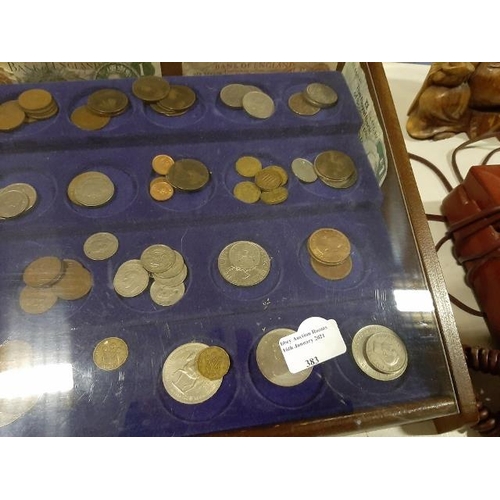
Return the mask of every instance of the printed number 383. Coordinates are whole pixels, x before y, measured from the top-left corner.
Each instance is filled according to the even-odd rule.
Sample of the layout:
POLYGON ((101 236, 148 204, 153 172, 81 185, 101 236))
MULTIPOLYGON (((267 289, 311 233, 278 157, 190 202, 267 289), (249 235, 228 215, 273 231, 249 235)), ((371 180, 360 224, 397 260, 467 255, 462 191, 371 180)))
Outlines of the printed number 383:
POLYGON ((315 357, 307 359, 306 358, 306 363, 308 367, 314 366, 315 365, 319 363, 319 359, 315 356, 315 357))

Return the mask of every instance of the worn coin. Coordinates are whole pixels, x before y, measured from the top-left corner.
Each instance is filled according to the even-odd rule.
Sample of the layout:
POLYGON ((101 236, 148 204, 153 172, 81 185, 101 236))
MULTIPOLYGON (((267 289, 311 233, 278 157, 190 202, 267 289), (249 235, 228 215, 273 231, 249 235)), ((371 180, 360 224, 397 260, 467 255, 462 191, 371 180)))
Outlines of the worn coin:
POLYGON ((31 185, 26 183, 14 183, 0 190, 0 193, 5 190, 15 190, 23 192, 27 196, 29 201, 28 206, 25 210, 26 211, 30 210, 35 204, 37 200, 37 192, 35 188, 31 185))
POLYGON ((346 154, 340 151, 332 150, 328 150, 317 155, 314 162, 314 167, 318 175, 323 178, 330 181, 339 182, 349 179, 355 172, 356 168, 351 158, 346 154))
POLYGON ((243 105, 242 101, 245 94, 249 92, 248 86, 241 84, 230 84, 223 87, 220 92, 220 97, 223 103, 229 107, 237 109, 242 109, 243 105))
POLYGON ((314 169, 313 164, 309 160, 302 158, 297 158, 292 161, 291 167, 292 171, 297 178, 301 181, 305 183, 311 183, 316 181, 318 177, 314 169))
POLYGON ((291 110, 295 113, 302 116, 312 116, 316 114, 320 111, 319 107, 312 104, 305 99, 302 92, 298 92, 291 95, 288 100, 288 105, 291 110))
POLYGON ((210 173, 206 165, 199 161, 194 159, 182 159, 175 162, 166 174, 166 178, 169 183, 176 188, 186 191, 194 191, 199 190, 205 186, 208 182, 210 177, 210 173))
POLYGON ((53 101, 53 97, 51 93, 43 89, 32 89, 22 92, 18 97, 18 102, 22 109, 25 111, 31 112, 47 108, 51 105, 53 101))
POLYGON ((260 197, 261 201, 266 204, 271 205, 281 204, 288 199, 288 189, 282 186, 277 188, 270 191, 262 191, 260 197))
POLYGON ((283 180, 282 176, 277 170, 270 167, 266 167, 258 172, 255 177, 255 183, 261 190, 266 191, 270 191, 279 187, 282 185, 283 180))
POLYGON ((313 257, 321 263, 327 265, 334 265, 342 262, 349 257, 351 250, 351 246, 349 240, 343 232, 332 228, 320 228, 313 232, 308 239, 308 250, 312 257, 313 257))
POLYGON ((62 260, 54 256, 45 256, 39 258, 32 262, 24 269, 23 276, 23 280, 26 285, 36 288, 49 286, 60 280, 64 272, 64 264, 62 260))
POLYGON ((407 363, 407 353, 405 345, 395 333, 390 331, 380 331, 375 333, 368 338, 365 345, 365 354, 368 361, 374 368, 383 373, 394 373, 400 371, 407 363))
POLYGON ((197 367, 200 374, 211 380, 218 380, 225 376, 229 370, 230 366, 230 358, 228 353, 222 348, 218 346, 211 346, 202 350, 197 357, 197 367))
POLYGON ((160 175, 165 176, 174 163, 174 161, 172 157, 168 155, 164 154, 159 154, 154 157, 152 161, 152 167, 155 172, 160 175))
POLYGON ((165 178, 155 178, 150 183, 150 187, 149 191, 152 198, 157 201, 166 201, 172 198, 175 192, 173 186, 167 182, 165 178))
POLYGON ((265 167, 271 170, 271 171, 275 171, 280 175, 281 179, 281 186, 287 184, 288 180, 288 174, 286 170, 282 167, 278 165, 272 165, 268 167, 265 167))
POLYGON ((259 201, 261 195, 261 191, 259 187, 253 182, 249 181, 244 181, 235 185, 233 191, 233 195, 239 200, 245 203, 251 204, 259 201))
POLYGON ((85 255, 92 260, 100 261, 108 259, 114 255, 117 252, 119 244, 118 238, 114 234, 107 232, 99 232, 93 234, 86 239, 83 248, 85 255))
POLYGON ((201 343, 192 342, 180 346, 169 354, 162 368, 162 382, 167 393, 175 400, 184 404, 198 404, 208 400, 216 394, 222 383, 223 379, 211 380, 201 375, 197 367, 197 359, 200 352, 209 346, 201 343))
POLYGON ((334 265, 326 265, 316 260, 315 258, 311 257, 310 262, 312 267, 317 274, 323 278, 334 281, 343 279, 351 273, 353 265, 351 257, 347 257, 345 260, 338 264, 334 265))
POLYGON ((96 130, 100 130, 108 124, 110 120, 110 116, 99 115, 93 112, 85 105, 83 105, 75 109, 71 114, 70 118, 71 122, 79 128, 83 130, 87 130, 91 131, 96 130))
POLYGON ((43 314, 49 310, 57 303, 58 297, 51 288, 34 288, 26 285, 21 291, 19 301, 20 306, 23 311, 29 314, 43 314))
POLYGON ((129 99, 125 93, 116 89, 102 89, 93 93, 88 97, 87 106, 94 112, 101 115, 115 116, 124 112, 129 103, 129 99))
POLYGON ((75 176, 69 184, 67 190, 70 200, 82 206, 91 207, 99 207, 109 202, 113 196, 115 191, 115 187, 109 176, 97 171, 88 171, 75 176))
POLYGON ((253 178, 262 168, 262 163, 258 158, 251 156, 243 156, 238 159, 235 164, 235 169, 241 176, 253 178))
POLYGON ((186 264, 184 265, 179 273, 173 276, 167 278, 161 273, 158 274, 154 273, 153 276, 154 280, 160 283, 160 285, 171 287, 175 287, 179 285, 184 282, 187 277, 188 272, 186 264))
POLYGON ((140 261, 136 259, 132 259, 121 264, 116 273, 113 282, 114 289, 120 296, 128 298, 138 296, 149 286, 149 274, 143 267, 140 261))
POLYGON ((58 298, 65 300, 77 300, 83 297, 89 293, 92 287, 92 274, 78 262, 72 259, 64 259, 64 273, 61 279, 56 282, 52 287, 52 289, 58 298))
POLYGON ((154 281, 151 286, 150 291, 150 295, 153 301, 160 306, 167 307, 171 306, 175 304, 182 299, 185 293, 185 287, 184 282, 174 286, 165 285, 160 281, 154 281))
POLYGON ((0 104, 0 131, 10 131, 18 128, 24 123, 26 116, 25 112, 22 110, 17 101, 10 101, 0 104))
POLYGON ((333 181, 326 178, 320 175, 319 178, 324 184, 330 187, 338 189, 346 189, 354 185, 358 177, 356 169, 350 176, 345 179, 341 181, 333 181))
POLYGON ((117 369, 125 363, 129 355, 128 347, 125 341, 117 337, 108 337, 99 342, 94 349, 93 354, 93 360, 96 366, 102 370, 107 371, 112 371, 117 369))
POLYGON ((165 116, 171 117, 180 116, 186 114, 188 110, 178 111, 173 110, 169 109, 159 106, 159 103, 150 103, 150 107, 156 112, 165 116))
POLYGON ((173 249, 166 245, 162 244, 155 244, 146 248, 141 254, 140 261, 144 269, 152 273, 161 273, 166 271, 174 265, 176 259, 176 255, 173 249))
POLYGON ((310 83, 306 88, 303 94, 306 100, 307 100, 312 104, 321 108, 327 108, 332 106, 336 104, 338 100, 338 96, 334 89, 327 85, 320 83, 310 83))
POLYGON ((157 102, 157 106, 178 112, 186 110, 192 107, 196 100, 196 94, 190 87, 183 85, 171 85, 169 93, 163 98, 157 102))
POLYGON ((256 351, 256 360, 260 371, 267 380, 276 385, 284 387, 290 387, 298 385, 306 380, 312 372, 312 367, 294 374, 291 373, 288 368, 279 344, 280 339, 288 335, 295 333, 295 331, 287 328, 279 328, 268 332, 261 339, 258 344, 256 351))
POLYGON ((0 193, 0 217, 5 219, 17 217, 26 211, 30 204, 28 196, 22 191, 17 189, 3 189, 0 193))
POLYGON ((263 92, 251 91, 244 95, 242 101, 243 109, 252 117, 260 119, 268 119, 275 113, 275 107, 273 99, 268 95, 263 92))
POLYGON ((163 272, 159 273, 153 273, 154 280, 155 279, 163 280, 167 279, 172 278, 179 275, 183 270, 185 266, 185 262, 183 257, 177 250, 173 250, 175 255, 174 262, 172 266, 167 270, 163 272))
POLYGON ((132 85, 132 91, 135 96, 144 101, 151 102, 159 101, 168 95, 171 87, 167 80, 158 76, 144 76, 135 80, 132 85))

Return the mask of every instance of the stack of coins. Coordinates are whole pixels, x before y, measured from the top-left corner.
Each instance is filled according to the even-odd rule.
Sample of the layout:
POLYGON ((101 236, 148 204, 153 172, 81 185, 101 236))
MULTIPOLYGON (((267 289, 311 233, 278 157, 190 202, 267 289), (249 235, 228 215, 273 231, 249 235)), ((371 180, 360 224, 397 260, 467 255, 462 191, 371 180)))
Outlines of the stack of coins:
POLYGON ((37 193, 34 187, 29 184, 23 183, 14 183, 5 187, 0 190, 0 220, 14 218, 25 214, 33 208, 37 200, 37 193))
POLYGON ((125 298, 135 297, 143 293, 149 286, 151 279, 150 295, 153 302, 164 307, 171 306, 181 300, 185 293, 185 281, 189 273, 183 257, 180 253, 166 245, 156 244, 145 249, 139 258, 127 261, 118 268, 113 281, 114 290, 121 296, 125 298))
POLYGON ((115 188, 114 184, 108 176, 98 171, 88 171, 75 176, 69 184, 67 190, 68 198, 76 205, 84 207, 99 207, 108 203, 113 197, 115 192, 115 188))
POLYGON ((288 190, 285 186, 288 181, 288 174, 281 166, 273 165, 262 169, 262 164, 259 159, 251 156, 243 156, 238 159, 235 165, 236 170, 241 176, 254 179, 251 181, 244 181, 237 184, 233 190, 233 195, 239 200, 245 203, 253 204, 260 200, 266 204, 273 205, 283 203, 288 197, 288 190))
POLYGON ((228 283, 240 287, 248 287, 256 285, 262 282, 269 274, 271 265, 271 261, 267 252, 259 245, 253 242, 247 241, 236 241, 226 246, 220 253, 218 259, 218 268, 221 275, 228 283))
POLYGON ((316 273, 323 278, 329 280, 339 280, 348 276, 352 270, 351 247, 349 240, 342 232, 332 228, 320 228, 312 233, 307 240, 307 249, 310 256, 310 262, 311 266, 316 273))
POLYGON ((100 261, 110 259, 117 251, 119 246, 119 242, 116 236, 111 233, 105 232, 99 232, 93 234, 86 239, 83 249, 86 256, 91 260, 100 261))
POLYGON ((387 327, 380 325, 369 325, 362 328, 357 332, 352 341, 352 352, 356 363, 361 370, 370 377, 380 381, 388 381, 397 379, 406 371, 408 364, 408 354, 405 345, 397 334, 387 327))
POLYGON ((29 264, 23 272, 23 280, 26 286, 21 291, 19 300, 21 308, 28 314, 41 314, 51 309, 57 303, 58 299, 74 301, 82 298, 88 294, 92 287, 92 277, 90 272, 78 261, 71 259, 60 259, 54 256, 46 256, 37 259, 29 264))
POLYGON ((156 112, 163 115, 171 117, 184 115, 193 107, 196 101, 196 94, 190 87, 183 85, 171 85, 166 79, 156 76, 145 76, 134 81, 132 88, 133 94, 151 107, 156 112))
POLYGON ((72 113, 70 118, 73 124, 84 130, 97 130, 101 129, 109 123, 112 118, 120 115, 125 112, 129 105, 129 100, 126 94, 120 90, 109 88, 105 88, 92 93, 88 98, 86 104, 75 109, 72 113))
POLYGON ((222 88, 219 95, 222 102, 231 109, 244 109, 249 116, 260 119, 266 119, 271 117, 275 111, 275 107, 273 99, 267 94, 257 87, 251 85, 235 84, 229 84, 222 88))
POLYGON ((317 114, 322 109, 334 106, 338 100, 338 96, 334 89, 324 84, 315 82, 308 85, 302 92, 294 93, 289 97, 288 104, 291 110, 295 113, 302 116, 312 116, 317 114))
POLYGON ((220 347, 207 345, 202 343, 190 342, 180 346, 170 353, 163 366, 162 373, 162 382, 167 393, 178 402, 189 405, 202 403, 214 396, 220 387, 230 366, 230 359, 228 353, 220 347))

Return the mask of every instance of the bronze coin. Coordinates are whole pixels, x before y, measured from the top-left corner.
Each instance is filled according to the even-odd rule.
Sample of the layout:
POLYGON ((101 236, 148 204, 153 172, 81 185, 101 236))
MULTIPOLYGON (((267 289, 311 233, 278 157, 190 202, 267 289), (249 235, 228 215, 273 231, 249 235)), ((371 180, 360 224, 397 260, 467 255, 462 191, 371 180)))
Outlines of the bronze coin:
POLYGON ((157 76, 144 76, 135 80, 132 86, 132 91, 135 96, 144 101, 149 102, 155 102, 161 100, 169 94, 170 88, 170 84, 164 78, 157 76))
POLYGON ((91 94, 88 99, 87 102, 88 107, 94 112, 101 115, 109 115, 113 116, 121 113, 128 107, 129 99, 125 93, 115 89, 101 89, 91 94))
POLYGON ((235 169, 241 176, 246 177, 253 178, 262 168, 262 164, 259 159, 251 156, 243 156, 238 159, 235 164, 235 169))
POLYGON ((201 189, 208 183, 210 176, 208 169, 202 162, 194 159, 183 159, 175 162, 166 174, 166 178, 169 183, 176 188, 186 191, 195 191, 201 189))
POLYGON ((218 380, 224 377, 230 369, 230 358, 227 352, 223 348, 216 346, 210 346, 202 350, 197 357, 197 368, 199 373, 210 380, 218 380))
POLYGON ((51 288, 34 288, 29 286, 25 286, 20 293, 19 302, 21 309, 28 314, 43 314, 52 308, 57 303, 57 296, 51 288))
POLYGON ((329 150, 318 154, 314 162, 314 168, 317 174, 324 180, 336 182, 340 182, 345 181, 353 175, 356 170, 355 164, 349 156, 341 151, 329 150))
POLYGON ((171 156, 164 154, 159 154, 153 158, 152 163, 152 167, 154 171, 160 175, 165 176, 170 168, 174 164, 174 160, 171 156))
POLYGON ((21 108, 25 111, 30 112, 34 112, 42 110, 50 107, 53 101, 53 98, 51 93, 43 89, 32 89, 24 91, 20 94, 18 98, 18 102, 21 108))
POLYGON ((170 90, 167 96, 158 101, 157 105, 162 108, 166 108, 177 112, 186 110, 193 106, 196 100, 196 93, 190 88, 183 85, 171 85, 170 90))
POLYGON ((261 191, 258 186, 254 183, 250 181, 244 181, 239 183, 234 187, 233 191, 233 195, 239 200, 245 203, 251 204, 259 201, 261 195, 261 191))
POLYGON ((13 130, 21 126, 24 122, 26 118, 26 114, 20 107, 17 101, 9 101, 0 105, 0 131, 8 131, 13 130))
POLYGON ((273 165, 268 167, 266 168, 268 168, 275 171, 280 175, 281 179, 281 186, 284 186, 288 181, 288 175, 286 171, 283 167, 277 165, 273 165))
POLYGON ((270 191, 263 191, 260 197, 261 201, 269 205, 274 205, 282 203, 288 198, 288 189, 282 186, 270 191))
POLYGON ((23 273, 23 280, 28 286, 36 288, 50 286, 60 279, 64 271, 64 265, 62 260, 54 256, 46 256, 37 259, 29 264, 25 269, 23 273))
POLYGON ((326 265, 311 257, 310 262, 312 267, 317 274, 322 277, 329 280, 340 280, 348 276, 352 270, 352 260, 350 256, 342 262, 336 265, 326 265))
POLYGON ((85 105, 83 105, 75 109, 72 113, 70 118, 72 123, 82 130, 97 130, 101 129, 109 123, 111 117, 107 116, 99 115, 93 112, 85 105))
POLYGON ((320 228, 312 233, 308 239, 308 250, 311 256, 324 265, 334 265, 339 264, 345 260, 350 254, 351 248, 349 240, 342 232, 332 228, 320 228))
POLYGON ((163 178, 153 179, 150 184, 150 194, 153 199, 157 201, 166 201, 170 199, 174 194, 174 189, 171 184, 170 184, 163 178))
POLYGON ((188 110, 182 111, 180 111, 168 110, 159 106, 158 107, 158 103, 150 103, 150 107, 156 112, 165 116, 171 117, 184 115, 187 111, 188 110))
POLYGON ((88 294, 92 287, 92 277, 89 271, 82 266, 79 262, 71 259, 64 259, 65 270, 63 276, 52 288, 58 298, 66 300, 76 300, 81 298, 88 294))

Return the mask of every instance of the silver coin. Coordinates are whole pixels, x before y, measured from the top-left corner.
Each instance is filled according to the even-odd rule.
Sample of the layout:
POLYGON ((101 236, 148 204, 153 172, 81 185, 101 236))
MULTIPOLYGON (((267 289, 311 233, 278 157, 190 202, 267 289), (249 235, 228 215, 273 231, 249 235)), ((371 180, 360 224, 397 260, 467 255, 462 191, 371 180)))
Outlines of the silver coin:
POLYGON ((184 283, 174 286, 165 285, 158 281, 154 281, 151 286, 150 291, 150 295, 153 301, 157 304, 164 307, 168 307, 173 305, 182 299, 185 293, 185 287, 184 283))
POLYGON ((314 169, 313 164, 309 160, 301 158, 297 158, 292 162, 291 167, 292 171, 299 180, 305 183, 311 183, 316 181, 318 177, 314 169))
POLYGON ((297 93, 293 94, 289 97, 288 102, 289 108, 295 113, 302 116, 314 116, 320 111, 319 107, 312 104, 305 99, 302 92, 297 93))
POLYGON ((304 97, 312 104, 321 108, 327 108, 332 106, 336 104, 338 100, 338 96, 334 89, 333 89, 327 85, 320 83, 312 83, 307 86, 304 92, 304 97))
POLYGON ((174 287, 184 282, 187 277, 188 271, 187 266, 184 264, 180 272, 176 275, 167 278, 162 276, 161 274, 153 274, 153 279, 158 282, 162 285, 169 287, 174 287))
MULTIPOLYGON (((391 330, 381 325, 368 325, 357 332, 353 339, 351 348, 354 359, 359 368, 367 375, 376 380, 383 381, 390 381, 399 378, 406 370, 408 362, 407 356, 404 357, 405 360, 401 368, 396 371, 389 373, 385 373, 380 371, 375 368, 368 362, 366 354, 366 344, 370 337, 379 333, 388 333, 399 340, 399 337, 391 330)), ((406 348, 404 352, 406 353, 406 348)))
POLYGON ((143 267, 140 261, 135 259, 124 262, 118 269, 113 280, 113 285, 116 292, 123 297, 129 298, 137 296, 146 290, 149 284, 149 274, 143 267))
POLYGON ((98 232, 100 233, 95 233, 88 237, 84 244, 83 249, 86 256, 93 260, 100 261, 105 260, 113 256, 117 251, 119 246, 119 242, 116 236, 108 232, 98 232))
POLYGON ((389 332, 380 331, 370 336, 367 340, 365 346, 365 354, 368 362, 377 370, 384 373, 394 373, 400 371, 407 363, 407 353, 406 348, 402 341, 396 336, 394 332, 389 332))
POLYGON ((178 251, 174 250, 175 257, 174 264, 168 270, 161 273, 153 273, 154 279, 163 280, 167 279, 172 278, 179 275, 183 270, 184 265, 185 267, 185 262, 183 257, 178 251))
POLYGON ((0 192, 0 218, 7 219, 17 217, 27 210, 29 206, 29 198, 25 193, 19 190, 5 189, 0 192))
POLYGON ((174 265, 176 258, 175 251, 168 246, 161 244, 156 244, 148 247, 142 253, 140 259, 142 266, 148 271, 152 273, 161 273, 167 271, 174 265))
POLYGON ((221 275, 226 281, 236 286, 243 287, 247 287, 256 285, 264 280, 269 275, 271 264, 270 258, 266 251, 259 245, 255 243, 247 241, 238 241, 227 245, 220 253, 218 259, 218 268, 221 275))
POLYGON ((73 196, 79 204, 88 207, 98 207, 103 205, 110 201, 114 194, 115 190, 115 186, 108 176, 100 172, 92 171, 81 174, 76 178, 73 187, 73 196))
POLYGON ((229 107, 237 109, 241 109, 243 106, 242 102, 244 95, 248 93, 251 89, 248 88, 248 86, 241 84, 229 84, 222 88, 220 92, 220 97, 223 103, 229 107))
POLYGON ((29 202, 28 206, 25 211, 31 210, 35 204, 37 200, 37 193, 35 189, 32 185, 25 183, 14 183, 0 190, 0 193, 5 190, 14 190, 23 192, 28 198, 29 202))
POLYGON ((270 96, 262 92, 252 91, 244 95, 242 102, 244 110, 251 116, 260 119, 266 119, 270 117, 274 114, 275 108, 274 102, 270 96))
POLYGON ((290 387, 298 385, 306 380, 312 372, 312 367, 294 374, 291 373, 288 368, 279 344, 280 339, 295 332, 294 330, 283 328, 279 328, 269 332, 262 337, 258 344, 256 351, 256 359, 259 369, 265 378, 275 385, 286 387, 290 387))
POLYGON ((222 383, 223 379, 211 380, 201 375, 198 370, 197 365, 197 358, 200 352, 207 348, 208 345, 194 342, 181 345, 169 354, 163 366, 162 373, 162 380, 165 390, 172 398, 181 403, 186 404, 198 404, 208 400, 217 392, 222 383))

